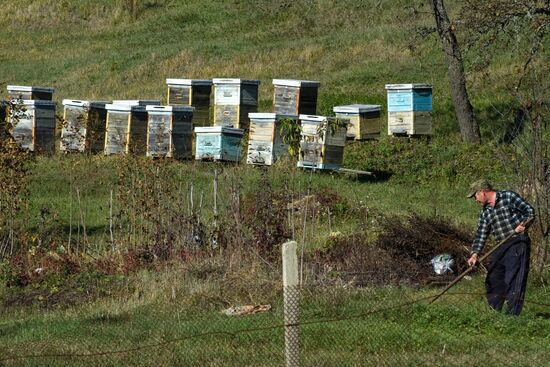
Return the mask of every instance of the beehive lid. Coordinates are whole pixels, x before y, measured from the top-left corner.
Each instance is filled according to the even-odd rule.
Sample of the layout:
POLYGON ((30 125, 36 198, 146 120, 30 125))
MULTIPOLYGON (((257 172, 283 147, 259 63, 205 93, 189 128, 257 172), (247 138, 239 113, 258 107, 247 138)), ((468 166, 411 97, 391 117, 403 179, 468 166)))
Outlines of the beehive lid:
POLYGON ((211 86, 212 84, 212 80, 189 79, 181 79, 167 78, 166 80, 166 84, 170 86, 211 86))
POLYGON ((432 85, 428 84, 418 83, 414 83, 412 84, 387 84, 385 85, 385 89, 390 90, 403 90, 422 89, 432 89, 432 85))
POLYGON ((78 100, 64 99, 61 103, 65 106, 72 106, 85 108, 89 107, 100 108, 105 108, 105 105, 111 103, 107 101, 96 101, 78 100))
POLYGON ((156 105, 160 105, 160 100, 113 100, 112 104, 117 105, 124 105, 137 106, 156 105))
POLYGON ((235 128, 224 126, 212 126, 208 127, 195 127, 195 130, 194 128, 195 133, 224 133, 236 135, 244 135, 244 131, 243 129, 235 128))
POLYGON ((193 112, 195 109, 195 107, 189 106, 163 106, 151 105, 147 105, 145 110, 149 113, 156 113, 154 112, 161 113, 182 112, 193 112))
POLYGON ((55 102, 47 100, 22 100, 23 104, 28 107, 55 107, 55 102))
POLYGON ((317 81, 302 80, 284 79, 273 79, 273 85, 289 86, 300 87, 319 87, 321 82, 317 81))
POLYGON ((35 92, 33 91, 40 92, 52 93, 54 92, 54 88, 48 87, 25 86, 9 85, 7 87, 8 92, 18 92, 16 91, 23 92, 35 92))
POLYGON ((321 123, 325 121, 326 121, 327 117, 326 116, 312 115, 308 115, 300 114, 299 116, 299 120, 304 121, 312 122, 317 123, 321 123))
POLYGON ((213 80, 213 84, 248 84, 259 85, 261 81, 257 80, 250 80, 234 78, 214 78, 213 80))
POLYGON ((273 120, 276 118, 276 114, 274 113, 256 112, 250 113, 248 113, 248 117, 251 119, 268 119, 273 120))
POLYGON ((333 107, 333 112, 338 113, 358 113, 371 112, 380 111, 381 109, 381 105, 358 104, 353 104, 349 105, 337 106, 333 107))

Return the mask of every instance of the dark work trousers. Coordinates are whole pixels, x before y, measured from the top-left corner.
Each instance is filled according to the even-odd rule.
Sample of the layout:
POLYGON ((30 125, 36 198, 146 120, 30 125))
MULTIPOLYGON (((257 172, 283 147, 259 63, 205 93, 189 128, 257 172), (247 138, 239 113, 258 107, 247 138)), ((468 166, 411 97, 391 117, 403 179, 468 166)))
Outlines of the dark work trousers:
POLYGON ((487 300, 491 308, 500 312, 505 301, 507 302, 507 308, 506 313, 512 315, 519 315, 522 311, 529 269, 530 247, 530 237, 526 234, 519 234, 512 238, 491 254, 486 281, 487 300))

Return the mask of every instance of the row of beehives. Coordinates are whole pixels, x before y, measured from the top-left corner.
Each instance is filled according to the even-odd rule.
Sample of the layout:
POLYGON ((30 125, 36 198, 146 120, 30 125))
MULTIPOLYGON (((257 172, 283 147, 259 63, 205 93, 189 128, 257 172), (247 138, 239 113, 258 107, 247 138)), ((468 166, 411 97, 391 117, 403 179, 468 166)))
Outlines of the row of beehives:
MULTIPOLYGON (((346 130, 325 137, 319 136, 317 127, 327 121, 326 117, 302 114, 316 110, 318 82, 285 80, 275 80, 274 113, 254 113, 257 106, 257 93, 258 81, 245 81, 238 79, 214 79, 214 124, 219 127, 196 127, 196 159, 239 160, 241 138, 250 121, 248 162, 254 164, 270 164, 286 150, 279 133, 280 126, 278 122, 281 117, 297 118, 299 112, 303 130, 299 165, 320 168, 335 168, 341 163, 346 137, 346 130)), ((211 84, 206 80, 168 79, 168 100, 172 106, 160 106, 160 101, 139 101, 117 100, 112 103, 64 100, 64 120, 60 150, 65 151, 87 151, 92 152, 145 154, 151 156, 171 156, 177 158, 190 158, 192 154, 192 125, 205 125, 208 121, 210 88, 211 84), (194 108, 177 104, 195 103, 194 108)), ((48 88, 7 86, 10 97, 22 99, 27 113, 21 115, 13 133, 23 147, 32 150, 53 150, 55 139, 55 104, 50 100, 54 89, 48 88)), ((413 109, 412 119, 413 132, 389 129, 389 132, 413 135, 415 114, 424 113, 430 116, 431 104, 431 87, 424 85, 387 85, 389 118, 398 121, 408 114, 407 109, 413 109)), ((347 133, 348 138, 361 139, 378 135, 380 131, 380 105, 350 105, 333 107, 337 117, 349 119, 351 123, 347 133)), ((431 122, 427 131, 425 123, 420 125, 425 130, 416 132, 422 134, 431 133, 431 122)), ((401 120, 397 128, 402 130, 403 124, 401 120)))

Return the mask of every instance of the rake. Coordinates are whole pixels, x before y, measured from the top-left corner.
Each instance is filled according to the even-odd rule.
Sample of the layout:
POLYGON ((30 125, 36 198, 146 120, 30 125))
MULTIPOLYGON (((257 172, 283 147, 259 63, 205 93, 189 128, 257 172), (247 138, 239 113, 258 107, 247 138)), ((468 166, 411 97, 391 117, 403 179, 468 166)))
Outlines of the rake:
MULTIPOLYGON (((434 302, 444 294, 461 280, 469 273, 474 269, 475 265, 471 266, 458 276, 442 291, 431 300, 427 304, 431 304, 434 302)), ((513 232, 501 241, 490 250, 484 255, 480 258, 479 258, 477 262, 480 263, 484 260, 505 243, 509 241, 513 237, 518 233, 513 232)), ((530 217, 524 224, 525 227, 527 227, 529 223, 534 219, 530 217)))

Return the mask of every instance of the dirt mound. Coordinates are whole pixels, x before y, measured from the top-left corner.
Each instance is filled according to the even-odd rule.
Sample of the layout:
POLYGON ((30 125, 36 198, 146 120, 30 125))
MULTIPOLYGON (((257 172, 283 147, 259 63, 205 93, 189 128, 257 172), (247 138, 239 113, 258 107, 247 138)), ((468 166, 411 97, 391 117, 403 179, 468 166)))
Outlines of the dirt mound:
POLYGON ((373 237, 364 232, 355 234, 351 236, 335 236, 330 239, 326 250, 319 251, 314 255, 315 273, 322 279, 339 279, 359 285, 426 285, 439 280, 438 278, 448 278, 458 274, 467 268, 467 258, 471 237, 471 233, 443 218, 423 218, 417 215, 407 217, 385 216, 378 218, 379 235, 373 240, 368 239, 373 237), (453 273, 446 276, 437 276, 434 272, 430 262, 433 257, 445 253, 450 254, 454 260, 453 273))

